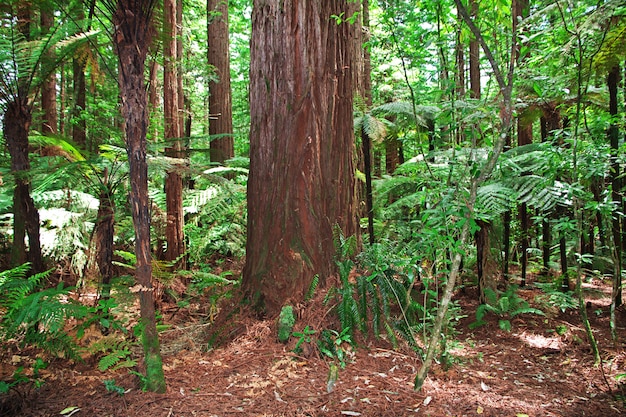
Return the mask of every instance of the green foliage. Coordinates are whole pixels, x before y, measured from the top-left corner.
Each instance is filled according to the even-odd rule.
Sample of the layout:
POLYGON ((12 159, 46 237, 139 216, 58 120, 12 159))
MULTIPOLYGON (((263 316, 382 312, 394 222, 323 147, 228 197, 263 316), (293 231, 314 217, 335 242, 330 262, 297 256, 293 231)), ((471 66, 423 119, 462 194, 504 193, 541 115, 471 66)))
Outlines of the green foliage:
POLYGON ((278 320, 278 338, 280 342, 285 343, 288 341, 293 329, 296 320, 294 314, 292 305, 285 305, 281 310, 278 320))
POLYGON ((40 375, 40 370, 45 369, 49 365, 40 358, 36 358, 32 366, 32 376, 26 375, 23 366, 18 367, 13 373, 9 381, 0 381, 0 394, 6 394, 13 388, 26 383, 32 383, 35 388, 40 388, 44 383, 44 379, 40 375))
POLYGON ((561 312, 565 312, 568 308, 574 310, 578 308, 578 300, 575 294, 571 291, 562 291, 560 283, 535 283, 536 286, 543 290, 543 294, 537 295, 536 300, 538 303, 547 307, 557 307, 561 312))
POLYGON ((317 333, 307 325, 302 331, 298 332, 293 332, 292 335, 298 339, 294 347, 293 351, 300 354, 301 348, 303 343, 311 343, 311 336, 317 333))
POLYGON ((338 362, 340 367, 343 369, 345 368, 349 350, 348 346, 353 346, 353 341, 349 334, 349 328, 344 328, 341 333, 328 329, 324 329, 320 334, 317 345, 321 353, 334 361, 338 362))
POLYGON ((185 233, 189 240, 188 250, 190 262, 194 264, 208 263, 215 256, 226 256, 241 257, 245 252, 247 212, 246 207, 246 192, 245 187, 230 181, 223 180, 209 186, 203 190, 194 190, 186 195, 184 203, 184 210, 188 217, 185 227, 185 233))
POLYGON ((108 379, 103 381, 103 383, 107 392, 113 393, 122 396, 125 394, 126 390, 122 387, 117 385, 115 379, 108 379))
POLYGON ((88 314, 88 308, 76 302, 69 297, 70 288, 64 288, 61 282, 57 287, 42 289, 44 279, 50 275, 50 271, 26 277, 30 265, 26 264, 0 273, 0 306, 4 311, 0 324, 0 337, 5 340, 12 339, 18 339, 23 346, 32 345, 39 347, 55 355, 62 354, 70 358, 79 359, 76 344, 66 331, 65 326, 67 319, 71 318, 82 319, 88 314))
POLYGON ((95 355, 97 354, 102 355, 99 360, 98 367, 99 371, 114 370, 122 368, 132 368, 137 365, 137 361, 133 357, 133 350, 138 348, 137 343, 119 337, 119 335, 113 334, 99 339, 88 347, 87 350, 90 354, 95 355))
POLYGON ((313 276, 311 283, 304 298, 305 301, 308 301, 312 299, 319 283, 319 275, 317 274, 313 276))
POLYGON ((202 271, 192 271, 188 273, 180 273, 191 277, 191 281, 183 298, 177 302, 179 307, 185 307, 189 305, 192 300, 201 300, 201 302, 208 304, 209 316, 209 320, 213 320, 219 311, 219 304, 220 300, 230 298, 234 288, 240 284, 239 280, 228 279, 232 275, 232 271, 224 271, 218 275, 210 272, 202 271))
POLYGON ((488 302, 479 306, 476 312, 476 321, 470 325, 471 329, 485 324, 484 318, 487 313, 493 313, 499 317, 499 328, 507 332, 511 331, 511 324, 510 319, 520 314, 530 314, 545 315, 541 310, 530 307, 527 301, 517 295, 517 286, 510 286, 505 292, 499 295, 493 290, 489 288, 485 288, 485 294, 488 302))

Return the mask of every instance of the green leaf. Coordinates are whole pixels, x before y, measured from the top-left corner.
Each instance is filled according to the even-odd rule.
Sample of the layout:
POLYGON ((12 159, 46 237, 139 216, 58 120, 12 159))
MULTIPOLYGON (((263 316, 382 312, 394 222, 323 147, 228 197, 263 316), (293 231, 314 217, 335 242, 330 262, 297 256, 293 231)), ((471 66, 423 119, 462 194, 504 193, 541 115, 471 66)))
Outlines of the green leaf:
POLYGON ((509 332, 511 331, 511 324, 509 320, 500 320, 499 323, 499 328, 504 331, 509 332))

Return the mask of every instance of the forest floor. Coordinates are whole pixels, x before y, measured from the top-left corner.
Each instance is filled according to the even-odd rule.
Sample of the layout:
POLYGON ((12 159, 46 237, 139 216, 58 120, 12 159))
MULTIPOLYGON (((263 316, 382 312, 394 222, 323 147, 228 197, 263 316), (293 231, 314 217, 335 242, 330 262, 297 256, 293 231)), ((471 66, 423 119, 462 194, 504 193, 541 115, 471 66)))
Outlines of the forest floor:
MULTIPOLYGON (((339 368, 337 379, 329 393, 328 378, 332 362, 321 355, 314 345, 305 344, 299 356, 293 352, 295 341, 286 344, 278 343, 275 323, 239 316, 229 327, 239 330, 228 343, 208 351, 206 315, 163 307, 164 323, 173 325, 161 335, 167 391, 163 394, 141 392, 138 377, 125 370, 99 372, 95 359, 71 364, 61 359, 51 360, 48 368, 42 371, 43 385, 38 389, 24 385, 0 397, 0 415, 35 416, 108 416, 192 417, 197 416, 513 416, 609 416, 626 415, 626 385, 617 383, 615 375, 626 373, 626 310, 618 310, 619 347, 611 345, 609 322, 610 286, 597 280, 586 285, 587 309, 603 358, 602 366, 595 366, 578 312, 571 310, 564 312, 535 302, 542 292, 532 286, 519 290, 519 295, 546 312, 546 316, 528 314, 514 317, 511 332, 500 330, 497 316, 489 313, 486 325, 470 329, 478 305, 475 288, 456 295, 464 318, 456 326, 457 335, 449 341, 454 363, 447 370, 435 364, 419 393, 413 390, 414 378, 421 362, 411 349, 394 350, 383 340, 361 341, 357 349, 348 352, 344 369, 339 368), (103 380, 112 380, 127 392, 123 394, 106 391, 103 380)), ((28 353, 9 349, 1 353, 0 379, 6 379, 19 365, 26 366, 35 359, 28 353)), ((328 307, 322 311, 301 313, 297 326, 309 325, 313 328, 326 316, 328 307)))

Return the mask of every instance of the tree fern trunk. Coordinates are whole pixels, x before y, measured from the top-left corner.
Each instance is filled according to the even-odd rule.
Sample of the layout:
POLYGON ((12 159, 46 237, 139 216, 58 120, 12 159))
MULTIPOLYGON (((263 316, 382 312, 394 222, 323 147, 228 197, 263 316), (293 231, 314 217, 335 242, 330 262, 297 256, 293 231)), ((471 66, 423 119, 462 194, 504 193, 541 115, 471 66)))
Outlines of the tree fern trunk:
POLYGON ((130 203, 135 229, 136 275, 139 298, 142 330, 142 339, 148 391, 165 392, 166 388, 160 352, 160 348, 156 325, 153 287, 151 279, 152 273, 150 246, 150 214, 148 196, 148 173, 146 157, 146 136, 148 123, 147 100, 144 77, 145 61, 150 40, 149 33, 149 26, 154 5, 152 1, 137 2, 133 0, 119 0, 115 5, 109 0, 105 4, 114 11, 114 22, 116 30, 113 37, 119 60, 120 93, 125 124, 126 144, 129 163, 131 188, 130 203))
POLYGON ((32 117, 31 109, 26 98, 17 97, 12 101, 7 103, 3 121, 4 135, 11 159, 11 171, 15 178, 15 186, 13 200, 14 226, 14 240, 11 254, 12 264, 18 266, 26 261, 30 262, 34 273, 42 272, 44 268, 40 242, 40 231, 39 213, 30 194, 31 186, 29 173, 30 167, 28 152, 28 135, 32 117), (25 241, 26 235, 28 239, 28 250, 25 241))
POLYGON ((101 288, 100 297, 107 300, 110 296, 111 282, 113 276, 112 262, 113 258, 114 228, 114 214, 115 210, 113 197, 108 178, 108 171, 105 170, 101 192, 99 198, 99 206, 95 228, 96 258, 96 262, 100 273, 101 281, 101 288))

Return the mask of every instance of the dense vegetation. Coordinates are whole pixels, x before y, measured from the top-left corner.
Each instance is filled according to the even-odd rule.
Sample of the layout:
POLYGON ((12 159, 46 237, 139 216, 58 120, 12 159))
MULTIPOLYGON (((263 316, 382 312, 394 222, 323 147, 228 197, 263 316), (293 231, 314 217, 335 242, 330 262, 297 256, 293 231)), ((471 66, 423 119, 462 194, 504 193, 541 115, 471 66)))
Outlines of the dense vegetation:
MULTIPOLYGON (((610 339, 599 343, 620 346, 623 267, 626 244, 624 181, 626 94, 626 7, 622 1, 553 0, 542 1, 363 1, 327 18, 354 42, 354 148, 336 150, 354 160, 361 231, 350 235, 334 224, 331 242, 317 243, 332 259, 333 278, 313 270, 301 299, 284 297, 276 331, 281 342, 295 342, 296 353, 312 342, 338 373, 346 364, 348 348, 367 338, 386 339, 393 347, 407 346, 423 361, 414 382, 420 389, 432 362, 452 363, 449 346, 462 315, 454 291, 476 287, 481 306, 471 312, 474 328, 485 324, 485 316, 496 316, 501 330, 510 332, 516 315, 545 315, 518 295, 519 287, 539 287, 548 306, 579 312, 595 362, 602 360, 587 314, 584 286, 594 280, 611 286, 610 339), (336 320, 319 329, 298 321, 294 309, 304 305, 332 310, 336 320)), ((0 6, 0 103, 5 151, 0 154, 0 262, 0 343, 8 349, 17 347, 77 361, 96 357, 100 371, 127 368, 149 389, 155 390, 137 352, 148 324, 133 305, 148 286, 137 277, 149 259, 156 308, 167 302, 190 312, 203 304, 204 323, 235 318, 251 300, 242 299, 242 271, 246 256, 248 178, 256 174, 250 160, 251 115, 260 104, 250 90, 251 35, 254 5, 242 0, 227 1, 232 101, 232 131, 209 131, 217 117, 209 108, 211 84, 225 78, 207 57, 207 23, 225 14, 198 1, 174 2, 182 11, 178 35, 168 39, 167 14, 158 2, 152 2, 151 42, 145 44, 145 76, 149 121, 145 134, 151 258, 138 257, 135 185, 127 112, 120 102, 126 81, 118 31, 111 33, 111 23, 120 19, 116 1, 60 2, 41 0, 26 4, 10 1, 0 6), (170 233, 173 197, 184 219, 184 252, 173 254, 170 233), (170 71, 179 79, 174 117, 165 115, 171 87, 163 76, 170 71), (233 158, 215 159, 216 142, 229 137, 233 158), (179 198, 169 193, 172 175, 183 185, 179 198), (92 340, 84 336, 97 330, 102 337, 92 340), (179 118, 179 130, 172 134, 171 125, 179 118)), ((27 372, 21 367, 2 377, 0 393, 43 383, 38 371, 47 365, 39 358, 27 372)), ((225 338, 219 325, 206 342, 207 348, 225 338)), ((262 177, 270 196, 276 179, 262 177)), ((119 389, 110 379, 102 381, 109 391, 119 389)), ((276 213, 292 205, 277 201, 276 213)), ((157 330, 166 327, 157 310, 157 330)), ((329 391, 337 376, 329 373, 329 391)))

